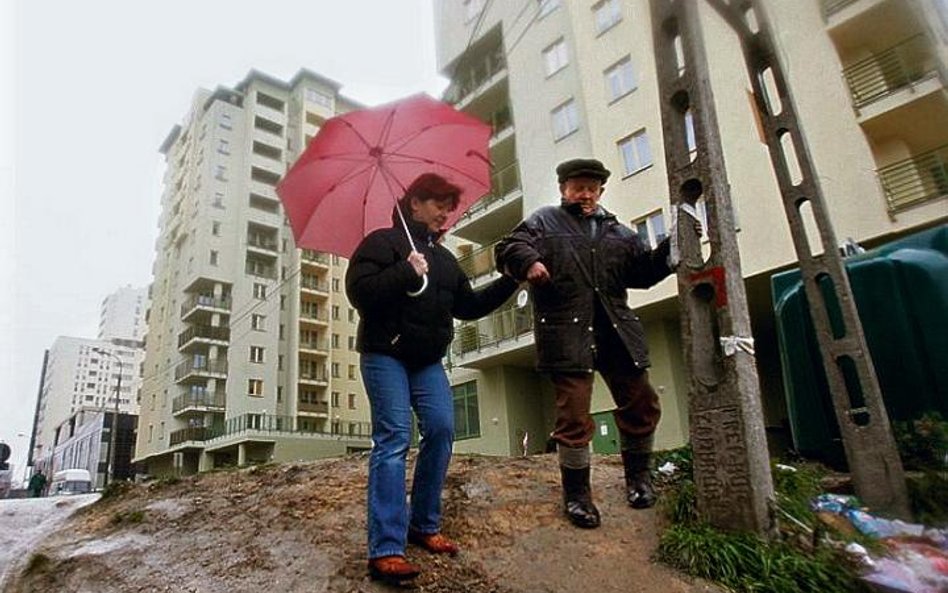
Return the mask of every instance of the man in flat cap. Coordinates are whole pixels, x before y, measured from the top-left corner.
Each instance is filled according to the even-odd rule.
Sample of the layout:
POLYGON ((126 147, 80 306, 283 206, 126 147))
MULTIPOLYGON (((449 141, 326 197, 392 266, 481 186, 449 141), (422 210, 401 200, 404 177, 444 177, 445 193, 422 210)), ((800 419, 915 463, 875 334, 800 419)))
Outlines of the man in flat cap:
POLYGON ((516 227, 496 248, 497 268, 531 284, 534 306, 534 328, 538 371, 549 373, 555 388, 555 427, 552 437, 557 443, 566 516, 577 527, 594 528, 600 525, 600 515, 591 497, 589 445, 595 426, 589 411, 595 370, 601 372, 616 404, 614 415, 620 433, 628 502, 633 508, 650 508, 657 499, 648 474, 654 432, 660 417, 659 400, 647 377, 649 362, 644 329, 638 317, 627 305, 627 289, 651 287, 672 273, 668 264, 669 244, 667 238, 655 250, 598 203, 611 172, 596 159, 574 159, 562 163, 556 168, 561 196, 561 205, 541 207, 516 227))

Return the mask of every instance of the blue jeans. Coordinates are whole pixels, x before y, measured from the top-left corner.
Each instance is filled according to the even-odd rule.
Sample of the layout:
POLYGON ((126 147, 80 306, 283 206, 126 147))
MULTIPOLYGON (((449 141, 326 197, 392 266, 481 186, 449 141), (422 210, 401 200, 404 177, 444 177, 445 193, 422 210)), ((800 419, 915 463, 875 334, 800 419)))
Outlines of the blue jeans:
POLYGON ((370 456, 367 501, 369 558, 404 554, 408 528, 423 533, 436 533, 440 530, 442 489, 451 455, 454 432, 453 401, 451 389, 441 362, 410 371, 397 359, 383 354, 363 353, 361 357, 361 372, 370 404, 374 446, 370 456), (411 439, 412 409, 417 416, 421 435, 409 506, 406 502, 405 470, 407 454, 411 439))

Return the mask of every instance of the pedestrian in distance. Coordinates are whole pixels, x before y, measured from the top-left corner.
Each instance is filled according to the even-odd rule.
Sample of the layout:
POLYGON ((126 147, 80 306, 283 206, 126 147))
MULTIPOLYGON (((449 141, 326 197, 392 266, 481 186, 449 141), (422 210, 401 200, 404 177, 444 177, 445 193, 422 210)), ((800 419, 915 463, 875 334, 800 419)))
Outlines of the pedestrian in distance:
POLYGON ((648 378, 649 357, 643 325, 628 305, 627 289, 649 289, 672 273, 669 263, 670 244, 667 238, 651 250, 646 241, 599 204, 610 172, 596 159, 573 159, 556 166, 561 200, 560 205, 540 207, 498 244, 495 253, 498 268, 530 283, 534 308, 534 330, 538 370, 549 374, 555 389, 555 427, 551 437, 556 443, 562 483, 565 515, 580 528, 598 528, 602 519, 593 501, 590 483, 590 445, 595 425, 589 412, 595 371, 603 376, 615 403, 614 417, 619 431, 628 505, 639 510, 653 506, 657 498, 648 472, 654 434, 661 415, 659 399, 648 378))
POLYGON ((47 484, 47 479, 42 470, 38 470, 35 474, 32 475, 28 483, 28 491, 31 498, 41 497, 47 484))
POLYGON ((519 283, 506 275, 475 291, 453 255, 439 242, 448 213, 456 209, 461 190, 437 174, 427 173, 414 180, 398 203, 415 244, 414 251, 395 213, 392 227, 371 232, 360 244, 351 259, 346 278, 347 295, 360 313, 357 348, 361 355, 361 372, 371 408, 373 449, 370 456, 367 501, 369 574, 372 578, 389 582, 409 581, 420 573, 420 567, 404 558, 407 541, 434 553, 456 555, 458 546, 441 534, 441 494, 451 454, 454 435, 453 394, 441 362, 453 337, 453 318, 472 320, 492 312, 512 295, 519 283), (412 433, 412 410, 417 417, 420 439, 411 492, 410 505, 406 505, 406 459, 412 433))

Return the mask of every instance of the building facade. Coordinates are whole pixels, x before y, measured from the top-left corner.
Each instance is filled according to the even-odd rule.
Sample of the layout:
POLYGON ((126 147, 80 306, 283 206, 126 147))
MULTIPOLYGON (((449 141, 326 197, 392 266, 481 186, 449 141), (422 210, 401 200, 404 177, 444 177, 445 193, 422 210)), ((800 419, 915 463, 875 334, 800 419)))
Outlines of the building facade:
POLYGON ((191 472, 222 466, 313 458, 369 447, 369 411, 359 375, 355 339, 358 317, 344 295, 345 259, 297 249, 274 187, 326 119, 357 106, 339 94, 339 84, 303 69, 288 82, 254 71, 234 87, 198 91, 183 122, 173 128, 160 149, 167 162, 152 285, 136 459, 148 474, 191 472))
POLYGON ((104 298, 101 306, 98 339, 105 340, 116 338, 131 340, 143 341, 145 333, 145 313, 148 307, 147 287, 133 288, 129 286, 121 288, 104 298))
MULTIPOLYGON (((434 3, 438 67, 452 81, 444 99, 492 124, 493 191, 473 206, 453 230, 450 240, 465 270, 480 283, 494 276, 492 246, 520 220, 539 207, 560 201, 554 170, 560 161, 577 157, 599 157, 613 173, 601 203, 654 246, 668 234, 669 202, 648 0, 539 0, 523 3, 459 0, 434 3)), ((791 3, 767 0, 762 3, 775 34, 802 127, 818 173, 836 235, 872 247, 946 220, 948 209, 948 103, 946 61, 948 18, 943 0, 809 0, 791 3)), ((705 41, 754 332, 766 425, 775 437, 785 437, 786 413, 770 288, 771 275, 794 266, 796 258, 767 150, 758 130, 751 88, 736 35, 707 3, 699 3, 705 41)), ((483 320, 459 324, 451 355, 452 383, 464 403, 456 406, 456 423, 463 428, 456 449, 502 454, 542 451, 552 424, 552 387, 533 370, 532 316, 528 300, 521 297, 483 320)), ((650 373, 665 412, 656 436, 658 448, 679 446, 688 440, 687 390, 680 338, 676 281, 671 277, 649 291, 630 291, 630 302, 646 326, 653 364, 650 373)), ((597 428, 593 448, 607 453, 618 449, 618 438, 610 411, 613 405, 605 385, 597 378, 593 401, 597 428)))

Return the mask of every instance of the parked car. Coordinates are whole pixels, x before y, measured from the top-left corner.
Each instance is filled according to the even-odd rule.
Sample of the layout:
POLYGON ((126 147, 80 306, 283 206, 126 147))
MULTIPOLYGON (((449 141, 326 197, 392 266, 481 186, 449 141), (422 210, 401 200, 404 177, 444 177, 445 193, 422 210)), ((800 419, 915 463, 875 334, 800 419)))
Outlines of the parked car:
POLYGON ((54 476, 49 488, 49 492, 50 496, 61 495, 82 494, 92 492, 92 486, 90 471, 84 469, 68 469, 55 472, 54 476))

